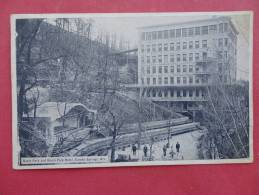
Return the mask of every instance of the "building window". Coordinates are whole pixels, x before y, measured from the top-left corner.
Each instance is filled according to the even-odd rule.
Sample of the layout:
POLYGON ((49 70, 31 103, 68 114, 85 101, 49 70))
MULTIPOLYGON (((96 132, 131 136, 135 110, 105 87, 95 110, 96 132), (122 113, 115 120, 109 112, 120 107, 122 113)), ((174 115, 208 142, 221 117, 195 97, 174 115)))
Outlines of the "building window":
POLYGON ((181 37, 181 29, 176 29, 176 37, 181 37))
POLYGON ((168 63, 168 55, 164 55, 164 63, 168 63))
POLYGON ((156 78, 153 78, 153 85, 156 85, 156 78))
POLYGON ((227 60, 228 58, 228 52, 226 51, 224 51, 224 59, 227 60))
POLYGON ((150 50, 150 45, 147 45, 147 51, 149 54, 150 50))
POLYGON ((149 65, 150 61, 150 56, 147 56, 147 62, 149 65))
POLYGON ((199 53, 195 53, 195 60, 198 61, 199 59, 199 53))
POLYGON ((170 66, 170 72, 173 73, 174 73, 174 66, 170 66))
POLYGON ((159 44, 158 47, 158 51, 161 52, 162 50, 162 44, 159 44))
POLYGON ((189 83, 192 84, 193 82, 193 77, 191 75, 189 78, 189 83))
POLYGON ((159 84, 161 85, 162 83, 162 78, 160 76, 158 79, 159 84))
POLYGON ((185 65, 183 65, 183 72, 187 72, 187 66, 185 65))
POLYGON ((162 39, 162 31, 158 31, 158 39, 162 39))
POLYGON ((152 36, 152 33, 150 32, 148 32, 148 40, 151 40, 152 36))
POLYGON ((228 23, 224 23, 224 32, 228 32, 228 23))
POLYGON ((159 55, 158 58, 158 62, 161 63, 162 63, 162 55, 159 55))
POLYGON ((177 77, 177 84, 181 84, 180 83, 181 78, 179 77, 177 77))
POLYGON ((171 89, 170 92, 170 96, 173 97, 174 97, 174 90, 171 89))
POLYGON ((223 23, 220 23, 219 26, 219 33, 223 33, 223 23))
POLYGON ((203 60, 206 60, 207 58, 207 52, 203 52, 202 55, 203 60))
POLYGON ((218 40, 218 46, 221 47, 223 46, 223 40, 224 39, 220 38, 218 40))
POLYGON ((145 70, 143 65, 141 68, 141 74, 144 74, 145 70))
POLYGON ((193 91, 191 90, 189 90, 189 97, 193 97, 193 91))
POLYGON ((168 51, 168 44, 164 44, 164 51, 168 51))
POLYGON ((156 63, 156 56, 152 56, 152 62, 155 63, 156 63))
POLYGON ((195 90, 196 96, 197 97, 199 97, 199 90, 197 89, 195 90))
POLYGON ((193 66, 191 65, 189 65, 189 72, 193 72, 193 66))
POLYGON ((177 42, 177 44, 176 49, 179 50, 180 50, 180 42, 177 42))
POLYGON ((171 30, 170 31, 170 38, 174 38, 175 36, 175 30, 173 29, 171 30))
POLYGON ((164 84, 168 84, 168 77, 165 77, 164 80, 164 84))
POLYGON ((156 72, 156 67, 154 65, 152 68, 152 73, 155 74, 156 72))
POLYGON ((141 52, 144 53, 144 45, 142 43, 141 48, 141 52))
POLYGON ((199 84, 199 78, 197 76, 195 79, 196 84, 199 84))
POLYGON ((207 40, 202 40, 202 48, 207 48, 207 40))
POLYGON ((193 36, 194 32, 194 28, 189 28, 188 30, 188 34, 189 36, 193 36))
POLYGON ((164 73, 168 73, 168 66, 164 66, 164 73))
POLYGON ((159 90, 158 95, 160 97, 162 97, 162 93, 161 90, 159 90))
POLYGON ((180 62, 180 54, 177 54, 177 62, 180 62))
POLYGON ((144 78, 141 78, 141 82, 144 86, 144 78))
POLYGON ((208 26, 202 26, 202 35, 204 35, 208 34, 208 26))
POLYGON ((164 92, 164 97, 167 97, 168 95, 168 91, 166 89, 164 92))
POLYGON ((152 44, 152 52, 156 52, 156 44, 152 44))
POLYGON ((224 38, 224 46, 227 47, 228 45, 228 38, 224 38))
POLYGON ((200 35, 200 27, 195 27, 195 35, 200 35))
POLYGON ((150 82, 150 78, 147 78, 147 83, 149 86, 150 82))
POLYGON ((157 38, 157 32, 155 31, 153 32, 152 33, 152 40, 156 40, 157 38))
POLYGON ((170 62, 174 62, 174 55, 172 53, 170 56, 170 62))
POLYGON ((177 65, 177 71, 178 73, 182 71, 181 70, 180 65, 177 65))
POLYGON ((182 37, 187 37, 187 28, 183 28, 182 31, 182 37))
POLYGON ((217 31, 217 25, 210 25, 209 28, 209 33, 216 33, 217 31))
POLYGON ((187 84, 187 78, 185 77, 183 77, 183 84, 187 84))
POLYGON ((148 65, 147 70, 147 74, 150 74, 150 67, 148 65))
POLYGON ((193 61, 193 53, 189 53, 189 61, 193 61))
POLYGON ((199 48, 199 41, 195 41, 195 47, 196 49, 199 48))
POLYGON ((183 54, 183 61, 187 61, 187 54, 183 54))
POLYGON ((177 97, 180 97, 181 95, 180 90, 177 90, 177 97))
POLYGON ((159 73, 162 73, 162 66, 159 66, 159 73))
POLYGON ((144 63, 144 56, 141 56, 141 63, 144 63))
POLYGON ((154 89, 152 92, 152 96, 155 97, 156 97, 156 91, 154 89))
POLYGON ((186 90, 183 90, 183 97, 186 97, 186 90))
POLYGON ((165 30, 164 33, 164 39, 168 39, 169 35, 169 34, 168 30, 165 30))
POLYGON ((170 84, 174 84, 174 77, 170 77, 170 84))
POLYGON ((218 57, 219 59, 223 59, 223 52, 221 51, 218 52, 218 57))
POLYGON ((187 49, 187 42, 183 42, 183 49, 187 49))
POLYGON ((170 43, 170 51, 173 51, 174 49, 174 43, 170 43))
POLYGON ((193 49, 193 41, 189 41, 189 49, 193 49))

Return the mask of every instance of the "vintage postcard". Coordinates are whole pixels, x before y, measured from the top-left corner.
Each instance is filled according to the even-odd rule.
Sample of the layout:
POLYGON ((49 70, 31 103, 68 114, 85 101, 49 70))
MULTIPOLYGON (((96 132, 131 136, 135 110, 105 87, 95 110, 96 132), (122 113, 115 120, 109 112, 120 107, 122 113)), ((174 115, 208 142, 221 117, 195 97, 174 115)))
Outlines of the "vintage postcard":
POLYGON ((161 13, 65 14, 16 14, 11 16, 11 56, 12 82, 13 168, 18 169, 95 167, 197 164, 232 163, 248 163, 253 161, 253 149, 252 132, 253 126, 252 77, 253 13, 248 11, 238 12, 161 13))

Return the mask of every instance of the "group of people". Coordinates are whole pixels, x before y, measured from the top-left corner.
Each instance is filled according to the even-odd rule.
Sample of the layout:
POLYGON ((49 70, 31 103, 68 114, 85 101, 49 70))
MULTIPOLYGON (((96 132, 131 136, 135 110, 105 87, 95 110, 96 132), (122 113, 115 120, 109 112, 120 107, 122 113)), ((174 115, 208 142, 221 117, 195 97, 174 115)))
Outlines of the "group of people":
MULTIPOLYGON (((167 155, 167 151, 170 146, 169 147, 169 143, 168 143, 164 145, 162 149, 163 151, 163 156, 166 157, 167 155)), ((144 157, 147 157, 148 152, 148 148, 147 145, 144 145, 143 149, 144 157)), ((136 154, 137 148, 136 144, 133 144, 132 147, 132 151, 134 157, 136 154)), ((174 155, 174 154, 176 154, 174 151, 174 146, 172 143, 170 153, 169 153, 173 159, 174 155)), ((175 146, 176 150, 177 153, 181 152, 180 151, 180 145, 178 141, 177 142, 175 146)))
MULTIPOLYGON (((167 155, 167 150, 169 147, 169 143, 168 143, 164 145, 163 148, 163 156, 166 157, 167 155)), ((175 153, 174 150, 174 146, 172 143, 171 148, 171 150, 169 154, 170 154, 173 159, 175 153)), ((177 154, 178 153, 180 152, 180 145, 178 141, 175 146, 177 154)))

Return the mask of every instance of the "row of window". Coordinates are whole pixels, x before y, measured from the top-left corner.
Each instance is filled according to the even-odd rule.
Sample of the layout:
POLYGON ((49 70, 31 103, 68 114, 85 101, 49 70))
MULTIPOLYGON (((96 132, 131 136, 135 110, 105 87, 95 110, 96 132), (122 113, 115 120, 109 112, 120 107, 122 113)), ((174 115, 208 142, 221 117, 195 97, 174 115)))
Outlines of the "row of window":
POLYGON ((218 25, 200 26, 196 27, 184 28, 173 29, 160 31, 146 32, 142 32, 141 35, 141 39, 149 41, 150 40, 165 39, 183 37, 190 37, 200 35, 204 35, 213 34, 218 32, 219 33, 228 32, 228 23, 221 23, 218 25))
MULTIPOLYGON (((200 48, 200 41, 189 41, 188 43, 186 42, 167 43, 161 44, 163 43, 157 44, 146 45, 146 49, 142 43, 141 47, 141 51, 143 54, 146 50, 147 53, 159 51, 157 52, 168 51, 180 50, 182 48, 183 50, 188 48, 191 49, 195 48, 196 49, 200 48)), ((203 48, 207 48, 207 40, 202 40, 201 43, 202 44, 201 47, 203 48)))
MULTIPOLYGON (((193 53, 185 54, 187 53, 182 54, 178 54, 174 55, 175 54, 165 55, 161 55, 155 56, 157 55, 151 56, 146 56, 146 60, 143 55, 142 57, 141 55, 141 63, 144 64, 144 63, 148 64, 163 63, 165 64, 171 62, 169 63, 180 62, 185 62, 190 61, 188 62, 203 60, 207 60, 208 55, 207 52, 202 52, 201 54, 199 53, 193 53)), ((217 55, 218 59, 228 59, 228 51, 218 51, 217 55)))
MULTIPOLYGON (((200 59, 200 53, 189 53, 187 59, 187 54, 185 53, 183 54, 179 54, 173 55, 175 54, 167 55, 163 55, 165 56, 160 55, 156 56, 146 56, 146 61, 143 55, 141 58, 141 60, 142 64, 146 62, 148 64, 153 63, 160 63, 179 62, 184 61, 182 62, 193 61, 199 61, 200 59)), ((205 60, 207 59, 207 52, 202 52, 202 59, 205 60)), ((224 55, 221 53, 220 53, 220 54, 224 55)))
MULTIPOLYGON (((159 74, 163 73, 167 74, 168 73, 176 73, 174 72, 181 73, 181 72, 185 73, 189 72, 190 73, 194 72, 194 69, 192 65, 186 66, 188 65, 177 65, 176 68, 173 65, 169 67, 167 66, 158 66, 160 67, 153 66, 151 70, 151 67, 149 66, 146 67, 146 73, 149 74, 154 74, 159 73, 159 74), (170 71, 169 69, 170 67, 170 71), (152 72, 150 71, 152 70, 152 72)), ((196 73, 197 72, 201 69, 197 66, 195 68, 196 73)), ((141 72, 143 73, 145 72, 145 68, 143 66, 141 72)), ((206 71, 205 67, 204 69, 203 67, 203 71, 206 71)))
POLYGON ((208 83, 208 79, 206 77, 198 78, 200 77, 195 77, 195 81, 193 76, 189 76, 189 77, 184 76, 182 77, 163 77, 165 78, 160 77, 156 78, 156 77, 151 78, 147 77, 145 81, 143 77, 142 80, 142 84, 152 85, 156 85, 158 84, 160 85, 165 84, 163 85, 172 84, 192 84, 197 83, 195 84, 204 83, 202 84, 208 83))
POLYGON ((176 90, 170 89, 172 90, 157 90, 159 91, 154 90, 150 91, 150 90, 146 92, 146 96, 149 97, 180 97, 195 97, 193 96, 200 97, 200 96, 204 97, 205 95, 204 91, 198 90, 176 90))
MULTIPOLYGON (((155 52, 160 52, 165 51, 163 52, 179 50, 182 48, 183 50, 188 49, 193 49, 203 48, 207 48, 208 44, 207 45, 207 40, 203 40, 201 42, 200 41, 179 42, 173 43, 165 43, 146 45, 146 48, 142 43, 141 47, 141 51, 143 54, 146 50, 146 53, 155 52), (201 46, 200 47, 200 42, 201 44, 201 46)), ((218 41, 218 46, 221 47, 225 46, 226 48, 228 45, 228 38, 219 38, 218 41)))

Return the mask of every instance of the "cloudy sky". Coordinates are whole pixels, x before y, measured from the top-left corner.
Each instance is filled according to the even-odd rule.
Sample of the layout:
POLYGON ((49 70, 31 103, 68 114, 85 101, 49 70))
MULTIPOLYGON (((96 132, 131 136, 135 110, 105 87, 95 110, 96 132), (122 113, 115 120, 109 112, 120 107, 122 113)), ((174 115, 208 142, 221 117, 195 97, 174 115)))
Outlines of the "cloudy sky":
MULTIPOLYGON (((94 20, 95 33, 100 31, 112 34, 116 33, 116 37, 121 37, 125 42, 128 41, 131 47, 135 47, 138 40, 137 31, 138 26, 139 27, 160 24, 175 23, 203 19, 220 16, 222 16, 222 12, 220 15, 211 14, 209 15, 205 13, 197 15, 187 15, 183 13, 179 14, 161 14, 154 13, 150 14, 131 14, 133 15, 125 14, 119 14, 93 15, 86 18, 90 18, 94 20)), ((250 17, 249 14, 245 13, 239 14, 241 13, 235 13, 230 15, 233 22, 239 33, 238 36, 238 42, 237 65, 237 76, 239 80, 241 78, 246 80, 248 79, 249 63, 249 38, 250 40, 249 33, 250 25, 249 21, 250 17)))

